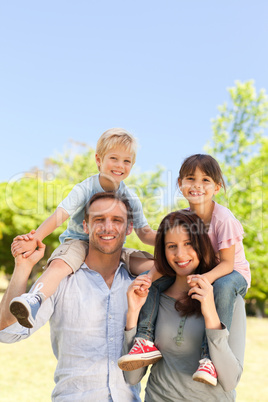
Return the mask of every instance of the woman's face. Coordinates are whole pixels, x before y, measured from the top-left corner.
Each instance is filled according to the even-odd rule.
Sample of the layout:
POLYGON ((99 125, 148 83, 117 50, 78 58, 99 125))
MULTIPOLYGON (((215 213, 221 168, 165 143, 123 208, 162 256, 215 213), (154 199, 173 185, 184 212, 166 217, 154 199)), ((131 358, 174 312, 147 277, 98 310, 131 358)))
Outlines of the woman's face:
POLYGON ((190 237, 186 229, 182 226, 177 226, 168 230, 165 237, 165 253, 167 261, 176 274, 180 276, 186 276, 194 273, 199 264, 199 260, 196 252, 193 248, 191 244, 190 237))

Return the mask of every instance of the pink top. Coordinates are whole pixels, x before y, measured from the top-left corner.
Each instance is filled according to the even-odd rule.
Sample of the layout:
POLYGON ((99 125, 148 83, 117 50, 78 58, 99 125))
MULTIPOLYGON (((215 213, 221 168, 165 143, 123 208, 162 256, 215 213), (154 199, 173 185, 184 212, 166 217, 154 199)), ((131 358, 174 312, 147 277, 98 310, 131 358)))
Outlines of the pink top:
POLYGON ((214 208, 208 234, 214 249, 217 254, 222 249, 228 248, 235 244, 235 251, 234 270, 238 271, 246 280, 248 284, 248 288, 250 286, 251 278, 249 263, 246 259, 243 245, 242 241, 244 232, 241 223, 237 220, 229 209, 215 202, 214 203, 214 208))

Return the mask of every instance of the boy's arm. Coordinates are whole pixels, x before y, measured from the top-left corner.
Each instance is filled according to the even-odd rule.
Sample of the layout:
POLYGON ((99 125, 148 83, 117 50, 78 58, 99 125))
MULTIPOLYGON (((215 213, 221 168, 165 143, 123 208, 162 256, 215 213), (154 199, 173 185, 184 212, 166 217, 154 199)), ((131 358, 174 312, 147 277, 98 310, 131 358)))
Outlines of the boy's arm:
MULTIPOLYGON (((219 278, 229 274, 233 271, 234 265, 235 249, 235 245, 232 245, 230 248, 224 249, 219 250, 220 258, 220 263, 214 268, 210 271, 202 275, 203 276, 204 276, 208 279, 211 284, 215 282, 215 280, 219 278)), ((191 282, 190 277, 194 277, 196 275, 190 275, 187 280, 189 284, 191 282)))
POLYGON ((155 244, 156 231, 152 229, 151 229, 149 225, 147 225, 141 228, 136 228, 134 229, 137 235, 142 242, 149 245, 154 246, 155 244))
POLYGON ((25 259, 20 254, 15 260, 15 266, 13 274, 8 287, 4 295, 0 304, 0 330, 2 330, 16 322, 16 318, 12 315, 9 309, 9 304, 13 298, 20 295, 26 291, 27 282, 33 267, 40 259, 44 256, 45 246, 40 240, 37 244, 38 248, 29 258, 25 259))
POLYGON ((15 257, 20 254, 24 253, 24 258, 26 258, 33 253, 37 246, 37 241, 39 240, 41 241, 50 234, 58 227, 62 225, 69 217, 67 211, 60 207, 58 207, 53 214, 44 221, 38 228, 35 232, 33 231, 26 235, 17 236, 14 240, 12 244, 11 249, 13 256, 15 257))

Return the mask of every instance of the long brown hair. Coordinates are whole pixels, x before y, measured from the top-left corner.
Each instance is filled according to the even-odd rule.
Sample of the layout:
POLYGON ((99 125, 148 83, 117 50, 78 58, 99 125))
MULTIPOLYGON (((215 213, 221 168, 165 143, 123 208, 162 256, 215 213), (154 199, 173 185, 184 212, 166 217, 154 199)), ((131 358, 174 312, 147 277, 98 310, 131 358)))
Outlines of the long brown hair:
MULTIPOLYGON (((188 210, 180 210, 168 214, 162 221, 159 226, 156 237, 155 250, 155 264, 158 272, 165 276, 175 277, 176 273, 167 262, 165 250, 165 237, 168 230, 172 230, 178 226, 183 226, 187 231, 190 237, 191 244, 196 253, 199 260, 199 264, 195 271, 195 274, 203 274, 214 268, 219 262, 216 256, 209 237, 207 233, 205 225, 202 220, 194 213, 188 210)), ((200 302, 190 297, 186 293, 184 297, 176 301, 175 307, 182 315, 201 314, 201 309, 200 302)))

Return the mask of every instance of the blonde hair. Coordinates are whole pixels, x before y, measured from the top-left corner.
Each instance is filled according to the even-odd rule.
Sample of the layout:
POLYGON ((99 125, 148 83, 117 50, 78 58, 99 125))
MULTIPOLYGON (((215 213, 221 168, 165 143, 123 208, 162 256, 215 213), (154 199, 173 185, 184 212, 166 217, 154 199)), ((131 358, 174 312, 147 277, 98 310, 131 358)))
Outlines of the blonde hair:
POLYGON ((129 152, 133 155, 132 165, 135 163, 137 150, 137 142, 134 136, 125 130, 121 128, 113 128, 104 132, 99 139, 96 148, 96 152, 101 159, 103 158, 108 151, 116 147, 120 146, 125 148, 129 152))

